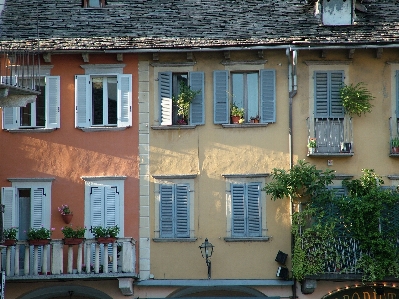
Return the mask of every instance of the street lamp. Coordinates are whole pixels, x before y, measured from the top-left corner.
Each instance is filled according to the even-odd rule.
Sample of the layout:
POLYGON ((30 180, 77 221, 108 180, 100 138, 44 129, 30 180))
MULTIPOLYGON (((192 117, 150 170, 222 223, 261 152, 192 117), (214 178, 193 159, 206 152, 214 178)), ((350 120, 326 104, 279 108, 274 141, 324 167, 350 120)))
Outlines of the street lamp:
POLYGON ((211 277, 211 263, 210 258, 212 255, 214 246, 209 242, 208 241, 207 237, 205 240, 199 247, 201 251, 202 257, 206 259, 206 263, 208 268, 208 279, 212 278, 211 277))

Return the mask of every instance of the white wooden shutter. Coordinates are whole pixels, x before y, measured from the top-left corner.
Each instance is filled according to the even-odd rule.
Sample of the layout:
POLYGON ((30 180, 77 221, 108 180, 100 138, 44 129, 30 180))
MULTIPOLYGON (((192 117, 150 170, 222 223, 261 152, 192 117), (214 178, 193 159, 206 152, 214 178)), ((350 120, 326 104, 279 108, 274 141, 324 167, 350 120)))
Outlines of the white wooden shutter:
POLYGON ((3 125, 3 129, 7 130, 16 129, 19 127, 19 124, 17 116, 17 107, 3 107, 3 117, 2 121, 3 125))
POLYGON ((119 219, 119 193, 116 186, 105 186, 105 226, 108 227, 117 225, 120 226, 119 219))
POLYGON ((45 88, 45 104, 46 118, 45 116, 46 122, 46 128, 60 128, 60 76, 46 76, 45 81, 46 79, 45 88))
POLYGON ((187 238, 190 236, 189 227, 189 185, 185 184, 177 184, 175 187, 175 222, 174 220, 175 228, 175 233, 177 238, 187 238))
POLYGON ((118 98, 117 97, 118 117, 117 115, 118 123, 118 127, 125 127, 132 126, 132 74, 119 74, 117 78, 118 98))
POLYGON ((174 186, 167 184, 161 184, 160 187, 160 238, 172 238, 174 230, 173 231, 174 208, 173 209, 174 203, 174 186))
POLYGON ((161 125, 172 125, 172 72, 159 72, 158 75, 159 94, 160 112, 161 125))
POLYGON ((245 184, 231 184, 231 193, 232 201, 231 199, 232 209, 232 237, 244 237, 246 233, 246 222, 245 191, 245 184))
POLYGON ((215 71, 213 76, 214 80, 214 124, 226 124, 230 122, 230 112, 228 92, 229 92, 228 77, 228 71, 215 71))
POLYGON ((45 219, 44 206, 44 202, 47 195, 45 191, 45 188, 33 188, 31 194, 31 202, 32 200, 31 209, 31 227, 34 228, 39 228, 43 226, 44 227, 50 229, 50 226, 49 219, 45 219))
POLYGON ((260 70, 260 87, 261 109, 261 117, 260 121, 263 123, 272 123, 276 122, 276 77, 275 70, 260 70))
POLYGON ((200 125, 205 123, 205 113, 204 90, 204 72, 189 72, 189 81, 190 89, 194 91, 200 91, 200 93, 196 95, 192 102, 190 106, 190 124, 195 125, 200 125))
POLYGON ((2 187, 2 203, 5 207, 4 214, 4 229, 9 228, 17 226, 16 219, 16 207, 15 188, 11 187, 2 187))
POLYGON ((261 237, 261 217, 260 198, 261 192, 260 187, 260 183, 247 183, 247 216, 248 236, 255 237, 261 237))
POLYGON ((75 78, 75 127, 89 127, 91 123, 91 81, 89 75, 76 75, 75 78))
POLYGON ((90 208, 91 220, 90 222, 91 226, 103 226, 105 225, 104 216, 104 191, 103 187, 92 186, 90 189, 90 208))

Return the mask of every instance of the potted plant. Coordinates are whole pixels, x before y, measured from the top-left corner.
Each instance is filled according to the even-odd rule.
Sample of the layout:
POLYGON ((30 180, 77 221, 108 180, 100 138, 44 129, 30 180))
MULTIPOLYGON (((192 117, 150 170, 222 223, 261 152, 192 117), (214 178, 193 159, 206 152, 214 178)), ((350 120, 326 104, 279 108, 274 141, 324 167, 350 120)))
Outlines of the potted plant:
POLYGON ((260 117, 261 116, 258 115, 250 117, 251 124, 252 123, 259 123, 260 121, 260 117))
POLYGON ((42 226, 43 227, 37 228, 30 228, 27 233, 28 241, 30 245, 46 245, 50 243, 50 239, 51 235, 54 230, 54 228, 48 229, 42 226))
POLYGON ((69 224, 71 222, 73 215, 73 214, 68 205, 64 205, 64 204, 60 206, 62 207, 58 207, 58 211, 60 212, 64 222, 67 224, 69 224))
POLYGON ((10 227, 12 228, 4 229, 3 233, 4 239, 3 245, 8 246, 12 246, 16 244, 17 240, 17 236, 18 228, 16 227, 10 227))
POLYGON ((61 228, 61 230, 64 236, 64 244, 69 245, 76 245, 81 244, 84 240, 84 236, 86 231, 86 227, 77 227, 74 229, 70 226, 66 226, 61 228))
POLYGON ((317 146, 316 138, 309 138, 307 146, 308 148, 308 153, 310 154, 314 154, 315 151, 317 146))
POLYGON ((342 101, 342 104, 346 113, 350 115, 356 115, 361 116, 362 113, 371 112, 372 105, 371 105, 370 101, 374 99, 370 92, 363 86, 366 85, 362 82, 360 82, 355 85, 351 84, 347 85, 344 84, 340 89, 340 97, 342 101))
POLYGON ((231 122, 234 124, 242 123, 243 122, 244 112, 244 108, 239 108, 234 102, 231 107, 231 112, 230 110, 231 118, 231 122))
POLYGON ((95 226, 90 229, 98 243, 102 244, 100 243, 106 244, 115 242, 116 238, 119 233, 120 229, 117 225, 109 227, 95 226))
POLYGON ((177 124, 182 125, 186 125, 188 122, 190 107, 190 105, 192 101, 200 92, 200 90, 197 91, 191 90, 190 86, 189 86, 183 81, 181 81, 180 84, 179 89, 179 93, 176 97, 172 97, 172 102, 176 105, 177 109, 177 113, 178 117, 177 124))
POLYGON ((399 137, 395 136, 397 137, 393 137, 391 141, 391 152, 394 154, 399 154, 399 137))

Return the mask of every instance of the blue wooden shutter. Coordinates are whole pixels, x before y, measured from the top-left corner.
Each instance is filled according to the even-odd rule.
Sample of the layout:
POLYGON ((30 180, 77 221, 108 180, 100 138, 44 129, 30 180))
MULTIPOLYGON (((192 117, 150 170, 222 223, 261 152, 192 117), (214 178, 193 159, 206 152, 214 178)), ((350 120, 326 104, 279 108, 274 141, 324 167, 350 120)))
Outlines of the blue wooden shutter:
POLYGON ((315 72, 314 75, 315 89, 314 93, 315 105, 315 117, 318 118, 328 118, 329 116, 329 112, 328 89, 328 73, 326 72, 315 72))
POLYGON ((173 228, 174 210, 173 206, 174 206, 174 185, 162 184, 164 185, 160 185, 160 237, 165 238, 172 238, 174 232, 173 228))
POLYGON ((260 200, 261 196, 260 183, 247 183, 247 206, 248 236, 255 237, 261 237, 261 209, 260 200))
POLYGON ((89 75, 76 75, 75 78, 75 127, 89 127, 91 122, 91 81, 89 75))
POLYGON ((16 226, 17 226, 16 219, 16 207, 15 192, 15 188, 11 187, 2 187, 2 203, 5 207, 4 214, 4 228, 10 228, 16 226))
POLYGON ((275 70, 260 70, 260 87, 261 109, 261 123, 272 123, 276 122, 276 77, 275 70))
POLYGON ((343 85, 344 78, 344 74, 343 71, 336 71, 329 73, 330 77, 330 117, 337 118, 343 118, 344 116, 344 110, 340 96, 340 90, 343 85))
POLYGON ((46 123, 45 121, 46 128, 60 128, 60 76, 46 76, 45 81, 45 91, 46 123))
POLYGON ((160 114, 161 125, 172 125, 172 72, 158 72, 158 83, 159 89, 158 94, 159 96, 160 114))
POLYGON ((396 84, 396 117, 399 118, 399 71, 396 71, 395 77, 396 76, 395 80, 396 84))
POLYGON ((105 186, 105 214, 105 218, 104 222, 106 227, 114 226, 116 225, 121 226, 119 219, 119 193, 116 186, 105 186))
POLYGON ((214 81, 214 124, 225 124, 229 123, 230 116, 229 109, 230 111, 229 102, 229 98, 228 71, 214 71, 213 77, 214 81))
POLYGON ((17 119, 17 109, 20 109, 16 107, 3 107, 3 117, 2 121, 3 129, 7 130, 16 129, 19 127, 19 123, 17 119))
POLYGON ((117 105, 118 109, 117 113, 117 117, 118 127, 127 127, 132 126, 132 74, 119 74, 117 77, 117 90, 118 88, 117 105))
POLYGON ((189 227, 189 186, 186 184, 176 184, 175 187, 175 223, 174 221, 175 226, 176 238, 187 238, 190 236, 189 227))
POLYGON ((204 88, 204 72, 189 72, 189 85, 192 90, 196 91, 200 91, 193 100, 190 106, 190 124, 195 125, 201 125, 205 123, 205 112, 204 93, 205 89, 204 88))
POLYGON ((232 209, 232 237, 244 237, 246 234, 246 219, 245 186, 244 184, 231 184, 232 209))

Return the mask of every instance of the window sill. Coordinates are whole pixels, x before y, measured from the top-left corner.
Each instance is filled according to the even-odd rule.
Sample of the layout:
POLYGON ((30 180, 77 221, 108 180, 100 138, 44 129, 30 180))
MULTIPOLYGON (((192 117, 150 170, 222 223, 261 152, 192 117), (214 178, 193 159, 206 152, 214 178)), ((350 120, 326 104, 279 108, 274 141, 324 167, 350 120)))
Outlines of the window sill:
POLYGON ((196 127, 196 125, 171 125, 169 126, 151 126, 151 129, 156 130, 173 130, 190 129, 195 129, 196 127))
POLYGON ((398 158, 399 157, 399 153, 390 153, 389 156, 390 157, 398 158))
POLYGON ((52 132, 56 130, 56 128, 31 128, 27 129, 28 128, 24 129, 16 129, 4 130, 12 133, 48 133, 52 132))
POLYGON ((270 238, 266 236, 267 237, 226 237, 223 239, 227 242, 265 242, 269 241, 270 238))
POLYGON ((153 238, 152 240, 155 242, 196 242, 197 240, 197 238, 153 238))
POLYGON ((83 127, 79 127, 76 129, 79 129, 85 132, 91 132, 108 131, 120 131, 124 130, 129 127, 86 127, 88 128, 83 127))
POLYGON ((354 152, 345 153, 341 152, 337 152, 335 153, 319 153, 307 154, 308 157, 352 157, 354 154, 354 152))
POLYGON ((269 123, 243 123, 241 124, 222 124, 222 127, 225 128, 242 128, 259 127, 264 127, 268 126, 269 123))

